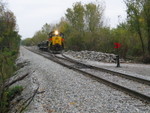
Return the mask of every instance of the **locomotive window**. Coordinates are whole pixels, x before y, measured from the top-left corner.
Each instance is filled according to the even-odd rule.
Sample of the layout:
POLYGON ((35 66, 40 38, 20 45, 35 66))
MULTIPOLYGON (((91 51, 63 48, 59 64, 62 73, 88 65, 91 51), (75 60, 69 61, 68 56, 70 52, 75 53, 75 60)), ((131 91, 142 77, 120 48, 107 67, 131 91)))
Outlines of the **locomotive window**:
POLYGON ((64 34, 62 33, 60 33, 60 36, 64 38, 64 34))

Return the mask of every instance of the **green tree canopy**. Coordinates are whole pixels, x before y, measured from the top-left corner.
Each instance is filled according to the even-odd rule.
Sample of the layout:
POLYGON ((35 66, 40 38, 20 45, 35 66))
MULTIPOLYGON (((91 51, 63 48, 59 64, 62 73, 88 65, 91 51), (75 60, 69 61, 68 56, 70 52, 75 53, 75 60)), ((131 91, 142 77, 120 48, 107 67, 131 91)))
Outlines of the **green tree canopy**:
POLYGON ((143 54, 145 54, 147 51, 150 56, 150 17, 149 19, 150 13, 150 1, 148 0, 127 0, 125 1, 127 8, 128 22, 133 30, 139 35, 140 41, 142 46, 141 46, 143 50, 143 54))

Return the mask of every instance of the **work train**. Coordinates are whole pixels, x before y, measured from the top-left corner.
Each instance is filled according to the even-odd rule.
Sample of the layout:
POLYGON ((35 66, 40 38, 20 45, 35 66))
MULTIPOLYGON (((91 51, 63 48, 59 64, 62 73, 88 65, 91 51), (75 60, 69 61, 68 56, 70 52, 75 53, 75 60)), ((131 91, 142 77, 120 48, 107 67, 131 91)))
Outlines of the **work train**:
POLYGON ((58 53, 62 52, 62 51, 64 48, 64 34, 60 32, 59 33, 56 29, 56 31, 53 31, 49 33, 49 35, 48 40, 40 42, 38 45, 38 47, 40 50, 49 51, 53 53, 58 53))

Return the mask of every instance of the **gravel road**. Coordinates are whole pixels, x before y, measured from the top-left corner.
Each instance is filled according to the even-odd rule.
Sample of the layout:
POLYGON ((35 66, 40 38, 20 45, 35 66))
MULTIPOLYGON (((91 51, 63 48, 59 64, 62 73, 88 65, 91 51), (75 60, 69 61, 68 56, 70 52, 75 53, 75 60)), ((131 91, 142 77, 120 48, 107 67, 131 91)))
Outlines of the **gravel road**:
POLYGON ((27 78, 22 81, 21 81, 16 84, 22 84, 24 87, 23 95, 22 93, 23 98, 27 98, 28 96, 32 95, 32 93, 39 85, 39 92, 43 92, 38 94, 37 94, 34 99, 30 105, 25 111, 25 113, 150 113, 150 105, 148 105, 139 100, 128 95, 115 89, 114 89, 83 75, 72 70, 68 69, 45 58, 29 51, 22 47, 21 46, 20 53, 20 57, 19 57, 17 62, 29 62, 29 64, 17 72, 16 76, 24 73, 29 72, 31 73, 27 78))

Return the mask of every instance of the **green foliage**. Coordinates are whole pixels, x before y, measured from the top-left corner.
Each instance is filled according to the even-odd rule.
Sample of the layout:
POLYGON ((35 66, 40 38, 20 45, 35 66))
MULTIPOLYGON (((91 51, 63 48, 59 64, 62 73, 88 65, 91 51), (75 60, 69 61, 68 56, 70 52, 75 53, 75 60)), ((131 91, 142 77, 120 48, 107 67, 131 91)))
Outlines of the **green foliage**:
POLYGON ((0 104, 0 113, 7 113, 8 112, 9 102, 7 100, 7 93, 5 91, 2 96, 1 94, 1 98, 0 101, 1 99, 0 104))
POLYGON ((45 30, 45 32, 43 31, 38 31, 38 33, 37 31, 33 37, 32 37, 31 41, 31 45, 36 45, 40 42, 44 40, 47 40, 48 38, 48 34, 47 34, 45 30))
MULTIPOLYGON (((100 39, 98 31, 102 28, 102 23, 103 23, 102 19, 103 15, 103 10, 102 6, 92 3, 87 4, 83 5, 82 6, 81 2, 78 2, 73 5, 73 8, 68 8, 66 11, 66 15, 65 13, 66 18, 66 22, 65 22, 67 26, 63 26, 63 24, 59 24, 61 27, 65 29, 66 41, 67 41, 65 44, 66 48, 77 50, 82 50, 87 49, 92 50, 97 49, 98 51, 97 47, 100 45, 98 43, 100 39), (95 45, 95 41, 97 42, 95 45)), ((59 22, 62 23, 62 22, 63 21, 59 22)))
POLYGON ((90 32, 94 32, 98 30, 101 25, 102 27, 103 23, 102 21, 103 13, 104 10, 102 6, 94 4, 95 3, 88 3, 90 4, 86 4, 85 7, 85 18, 84 16, 85 20, 85 26, 86 30, 90 32))
POLYGON ((9 103, 8 98, 8 96, 6 94, 6 90, 3 86, 6 80, 7 79, 11 77, 13 74, 15 70, 16 72, 15 60, 17 57, 18 52, 19 51, 15 50, 10 51, 10 49, 6 48, 4 50, 0 52, 0 63, 1 61, 0 66, 0 111, 1 109, 0 113, 6 113, 8 108, 9 103))
POLYGON ((13 13, 5 7, 4 2, 3 4, 1 0, 0 2, 0 113, 5 113, 7 111, 7 107, 8 103, 7 100, 7 96, 5 92, 6 91, 5 87, 3 87, 5 83, 6 79, 10 78, 13 74, 16 69, 15 66, 15 61, 17 57, 17 55, 19 51, 20 41, 20 37, 21 37, 18 33, 17 29, 16 28, 16 19, 13 13))
POLYGON ((147 56, 147 54, 150 55, 150 17, 149 19, 150 13, 150 1, 148 0, 126 0, 125 2, 127 7, 128 21, 128 22, 130 25, 131 29, 135 31, 138 35, 140 40, 143 53, 142 52, 143 56, 147 56))
POLYGON ((76 31, 82 32, 84 27, 84 8, 82 4, 80 3, 82 2, 78 2, 73 5, 73 9, 68 8, 67 11, 66 16, 68 20, 72 26, 76 31))
POLYGON ((52 29, 51 25, 46 23, 47 24, 43 25, 42 30, 43 33, 47 34, 51 33, 49 32, 53 30, 52 29))
POLYGON ((72 33, 72 35, 68 38, 67 39, 67 43, 64 44, 67 44, 67 47, 73 50, 77 51, 81 50, 84 46, 83 43, 84 45, 83 40, 83 38, 80 34, 80 33, 76 31, 77 32, 72 33))
POLYGON ((27 46, 34 46, 38 44, 39 42, 44 41, 48 39, 48 35, 50 32, 51 31, 54 29, 54 26, 46 23, 47 24, 43 25, 44 26, 40 29, 42 30, 37 31, 32 38, 27 38, 21 41, 21 44, 27 46))
POLYGON ((1 51, 0 58, 0 63, 1 61, 0 66, 0 83, 4 80, 8 79, 13 73, 15 71, 15 67, 14 63, 15 65, 15 60, 17 56, 18 52, 19 51, 13 50, 15 51, 11 51, 7 49, 3 49, 6 51, 2 52, 1 51))
MULTIPOLYGON (((71 30, 71 26, 68 21, 64 18, 61 18, 61 20, 57 26, 58 26, 58 30, 62 32, 66 35, 72 33, 70 32, 71 30)), ((66 36, 66 38, 67 38, 67 37, 66 36)))
POLYGON ((9 111, 9 107, 10 101, 11 101, 18 95, 20 95, 23 90, 23 87, 21 86, 15 86, 13 87, 8 89, 4 91, 3 96, 2 94, 2 98, 0 104, 0 113, 7 113, 9 111))
POLYGON ((150 62, 150 55, 145 55, 147 56, 144 56, 142 60, 144 62, 142 63, 149 64, 150 62))
POLYGON ((13 99, 14 99, 15 96, 20 95, 23 90, 23 87, 21 86, 15 86, 11 88, 10 88, 6 91, 7 95, 7 100, 10 101, 13 99))
POLYGON ((22 45, 31 46, 32 42, 32 38, 27 38, 21 41, 21 43, 22 45))
POLYGON ((134 0, 130 1, 132 0, 127 0, 126 5, 128 9, 127 8, 128 22, 130 25, 130 26, 132 29, 133 30, 137 33, 141 42, 142 47, 141 45, 143 52, 144 55, 145 53, 145 45, 143 39, 144 41, 142 33, 142 22, 140 21, 142 17, 141 14, 142 8, 139 2, 139 0, 137 1, 138 0, 134 0))
POLYGON ((145 28, 147 36, 147 45, 148 55, 146 56, 150 56, 150 17, 149 19, 150 15, 150 1, 148 0, 143 0, 145 1, 140 3, 143 3, 143 10, 144 20, 146 24, 145 23, 145 28))

